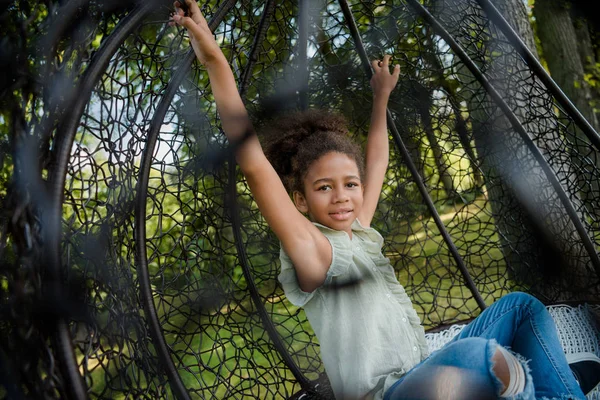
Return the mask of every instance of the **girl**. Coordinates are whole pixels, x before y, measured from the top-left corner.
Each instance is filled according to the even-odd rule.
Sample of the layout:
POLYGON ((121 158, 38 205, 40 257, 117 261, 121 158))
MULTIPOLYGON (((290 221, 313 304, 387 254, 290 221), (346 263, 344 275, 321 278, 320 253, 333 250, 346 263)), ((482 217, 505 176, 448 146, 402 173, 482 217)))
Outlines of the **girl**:
MULTIPOLYGON (((540 302, 522 292, 508 295, 486 310, 451 343, 430 356, 419 319, 389 262, 381 253, 383 238, 370 225, 377 205, 388 163, 388 138, 386 122, 386 109, 389 96, 398 81, 399 65, 390 73, 388 55, 373 64, 373 107, 364 163, 357 145, 351 142, 339 117, 317 112, 295 115, 272 127, 277 133, 266 147, 273 163, 266 157, 255 134, 244 140, 236 150, 236 158, 264 218, 281 242, 281 271, 279 279, 290 302, 303 307, 319 340, 322 359, 336 399, 389 399, 413 397, 435 399, 533 398, 533 396, 583 399, 584 395, 574 378, 559 343, 552 319, 540 302), (504 346, 510 346, 530 362, 508 351, 504 346)), ((185 16, 180 4, 176 1, 173 23, 187 28, 195 54, 207 70, 224 131, 230 142, 237 142, 252 128, 229 66, 196 3, 186 0, 189 16, 185 16)))

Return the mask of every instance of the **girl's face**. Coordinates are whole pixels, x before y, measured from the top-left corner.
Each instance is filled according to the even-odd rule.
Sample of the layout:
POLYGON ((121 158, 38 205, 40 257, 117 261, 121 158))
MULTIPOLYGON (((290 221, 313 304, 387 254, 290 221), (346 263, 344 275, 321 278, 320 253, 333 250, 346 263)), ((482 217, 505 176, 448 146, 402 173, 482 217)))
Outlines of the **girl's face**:
POLYGON ((296 206, 299 211, 307 214, 311 220, 336 230, 345 231, 351 236, 351 225, 359 213, 363 204, 363 188, 358 167, 353 159, 343 153, 331 152, 324 155, 316 161, 312 163, 304 180, 304 194, 296 191, 293 195, 296 206))

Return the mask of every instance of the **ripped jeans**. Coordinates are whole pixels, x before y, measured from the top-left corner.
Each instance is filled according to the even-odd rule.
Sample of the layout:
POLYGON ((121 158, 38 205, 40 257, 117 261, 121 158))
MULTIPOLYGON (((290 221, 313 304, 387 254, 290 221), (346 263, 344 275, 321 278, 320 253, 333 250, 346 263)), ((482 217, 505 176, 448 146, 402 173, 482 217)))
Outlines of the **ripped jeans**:
POLYGON ((585 396, 574 378, 559 341, 554 321, 542 303, 528 294, 516 292, 503 297, 485 310, 469 324, 450 342, 413 368, 384 393, 384 400, 413 399, 476 399, 481 400, 499 398, 501 384, 492 371, 492 357, 498 344, 517 354, 526 373, 525 391, 511 398, 518 399, 568 399, 585 400, 585 396))

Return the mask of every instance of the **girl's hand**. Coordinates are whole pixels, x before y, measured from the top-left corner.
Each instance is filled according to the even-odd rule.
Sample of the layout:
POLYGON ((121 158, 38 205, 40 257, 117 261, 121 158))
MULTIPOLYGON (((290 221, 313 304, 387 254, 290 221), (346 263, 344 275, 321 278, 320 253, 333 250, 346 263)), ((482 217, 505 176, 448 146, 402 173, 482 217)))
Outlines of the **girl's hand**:
POLYGON ((397 84, 399 77, 400 69, 400 65, 395 65, 392 73, 390 73, 389 62, 391 56, 386 54, 382 60, 373 60, 372 65, 374 72, 370 82, 372 88, 375 96, 379 96, 383 95, 388 96, 397 84))
POLYGON ((207 22, 200 10, 195 0, 181 0, 185 1, 188 14, 186 17, 184 10, 181 7, 180 1, 174 1, 175 10, 170 23, 171 26, 176 25, 182 26, 187 29, 191 44, 198 59, 202 64, 208 67, 214 62, 221 60, 225 60, 224 56, 220 48, 216 42, 213 34, 208 26, 207 22))

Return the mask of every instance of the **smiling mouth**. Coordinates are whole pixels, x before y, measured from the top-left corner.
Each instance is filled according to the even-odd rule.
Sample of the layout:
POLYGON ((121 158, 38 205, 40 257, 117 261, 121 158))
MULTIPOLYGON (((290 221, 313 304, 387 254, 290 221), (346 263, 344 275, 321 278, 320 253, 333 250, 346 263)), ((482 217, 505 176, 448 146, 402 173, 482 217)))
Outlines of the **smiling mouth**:
POLYGON ((335 220, 345 220, 349 218, 353 211, 354 210, 340 210, 340 211, 333 213, 328 214, 335 220))

